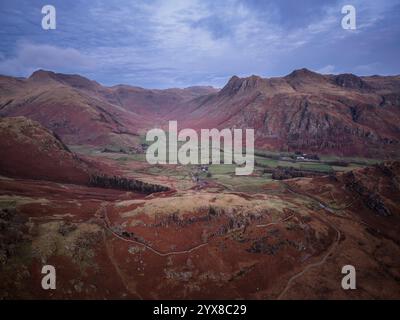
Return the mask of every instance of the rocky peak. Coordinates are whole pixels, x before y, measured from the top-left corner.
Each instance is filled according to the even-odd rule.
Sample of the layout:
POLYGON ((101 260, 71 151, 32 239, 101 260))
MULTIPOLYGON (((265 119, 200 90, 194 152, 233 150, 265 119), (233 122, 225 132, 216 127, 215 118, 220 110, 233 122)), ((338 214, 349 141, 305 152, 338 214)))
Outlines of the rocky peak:
POLYGON ((264 79, 258 76, 254 75, 251 76, 246 78, 240 78, 236 76, 233 76, 226 85, 221 91, 221 94, 230 96, 239 93, 241 93, 249 91, 260 88, 264 85, 264 79))
POLYGON ((284 78, 297 79, 301 80, 304 79, 319 79, 324 78, 324 76, 318 73, 312 71, 306 68, 302 68, 302 69, 295 70, 284 78))
POLYGON ((55 80, 56 76, 57 75, 53 72, 44 70, 42 69, 40 69, 36 71, 32 73, 32 74, 29 78, 29 80, 39 81, 54 80, 55 80))
POLYGON ((367 87, 367 84, 359 77, 353 74, 341 74, 336 76, 335 75, 334 80, 335 84, 344 88, 358 89, 362 89, 367 87))
POLYGON ((74 88, 91 90, 95 90, 99 84, 95 81, 90 80, 82 76, 74 74, 67 74, 57 73, 40 69, 33 73, 28 79, 37 82, 56 81, 66 85, 68 85, 74 88))

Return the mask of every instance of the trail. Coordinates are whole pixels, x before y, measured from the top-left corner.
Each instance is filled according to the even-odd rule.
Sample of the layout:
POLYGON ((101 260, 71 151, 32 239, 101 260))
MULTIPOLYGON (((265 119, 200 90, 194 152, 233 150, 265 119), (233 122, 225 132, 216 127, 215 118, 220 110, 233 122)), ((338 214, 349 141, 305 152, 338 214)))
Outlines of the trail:
POLYGON ((138 292, 136 287, 136 283, 133 283, 132 279, 127 279, 125 275, 121 270, 118 265, 117 261, 115 260, 112 248, 105 241, 105 245, 108 256, 116 272, 122 283, 126 289, 128 291, 132 294, 136 295, 140 300, 143 300, 143 298, 138 292))
POLYGON ((320 261, 307 265, 302 271, 296 274, 289 279, 285 287, 282 292, 281 292, 277 298, 277 300, 280 300, 286 293, 289 289, 294 280, 295 280, 303 275, 308 271, 313 268, 318 267, 324 264, 330 255, 331 255, 338 245, 341 237, 341 233, 339 229, 338 229, 332 224, 328 221, 324 219, 324 223, 325 222, 333 228, 336 232, 337 233, 335 242, 332 244, 328 251, 320 261))
MULTIPOLYGON (((110 226, 110 222, 107 213, 106 204, 102 204, 100 208, 95 212, 99 214, 104 218, 104 223, 107 230, 120 240, 142 246, 159 256, 164 257, 176 255, 188 254, 208 245, 211 240, 193 247, 187 250, 180 251, 164 252, 159 251, 148 245, 138 241, 130 239, 125 238, 120 235, 113 230, 110 226)), ((295 215, 292 215, 280 221, 267 224, 268 225, 258 225, 255 227, 266 227, 284 222, 292 218, 295 215)))
POLYGON ((286 188, 289 192, 308 198, 318 203, 321 208, 327 209, 332 213, 345 210, 351 207, 356 201, 355 198, 351 203, 347 204, 342 208, 335 208, 330 206, 326 203, 314 196, 306 193, 299 192, 289 185, 287 183, 281 182, 286 188))
POLYGON ((262 225, 257 225, 255 226, 259 228, 268 227, 274 225, 275 225, 285 222, 289 220, 295 216, 294 214, 293 214, 288 217, 284 219, 277 222, 274 222, 262 225))
POLYGON ((138 241, 130 239, 127 239, 123 237, 114 231, 110 226, 109 218, 108 217, 107 212, 106 205, 102 204, 98 211, 104 217, 104 221, 106 229, 111 232, 114 236, 123 241, 131 243, 142 246, 159 256, 163 257, 175 255, 187 254, 199 249, 209 244, 209 242, 203 243, 184 251, 176 251, 168 252, 164 253, 157 250, 148 245, 138 241))
MULTIPOLYGON (((320 261, 307 265, 303 270, 289 278, 288 282, 282 292, 278 295, 277 300, 280 300, 286 293, 290 288, 294 280, 301 277, 303 275, 308 271, 313 268, 318 267, 324 264, 329 257, 334 251, 338 245, 341 237, 341 233, 339 229, 333 224, 329 221, 319 216, 319 218, 327 224, 336 231, 336 239, 327 252, 320 261)), ((315 201, 325 210, 330 213, 335 210, 327 205, 321 202, 316 198, 307 194, 301 193, 293 189, 287 184, 283 183, 287 188, 291 192, 301 196, 307 197, 315 201)), ((336 209, 337 210, 345 210, 343 209, 336 209)))
MULTIPOLYGON (((103 203, 97 211, 103 219, 106 229, 114 236, 120 240, 138 245, 144 247, 153 253, 161 257, 164 257, 176 255, 188 254, 208 245, 210 241, 198 245, 187 250, 180 251, 164 252, 159 251, 148 245, 141 242, 123 237, 110 228, 110 223, 107 212, 106 204, 103 203)), ((335 241, 320 261, 308 265, 301 271, 291 277, 282 291, 277 298, 279 300, 285 295, 290 288, 293 282, 294 281, 299 278, 312 268, 318 267, 324 264, 328 258, 334 251, 339 243, 341 236, 341 232, 337 227, 327 220, 319 217, 321 219, 332 228, 336 231, 336 237, 335 241)), ((328 212, 330 208, 313 197, 298 192, 294 190, 289 186, 287 186, 289 191, 298 195, 306 197, 318 202, 321 207, 328 212)), ((293 214, 277 222, 273 222, 262 225, 255 225, 259 228, 263 228, 282 223, 291 219, 296 215, 293 214)))

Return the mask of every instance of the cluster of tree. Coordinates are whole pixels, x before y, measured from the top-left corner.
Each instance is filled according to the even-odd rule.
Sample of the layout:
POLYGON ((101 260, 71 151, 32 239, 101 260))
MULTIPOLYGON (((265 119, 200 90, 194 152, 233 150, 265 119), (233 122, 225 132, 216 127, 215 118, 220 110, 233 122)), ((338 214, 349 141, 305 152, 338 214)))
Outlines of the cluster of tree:
POLYGON ((147 183, 142 181, 115 176, 99 175, 92 175, 89 182, 90 186, 97 187, 123 190, 139 192, 147 194, 169 191, 170 190, 168 187, 154 184, 147 183))
POLYGON ((291 167, 284 167, 278 166, 277 168, 273 169, 264 169, 264 173, 272 173, 272 179, 277 180, 283 180, 301 177, 312 177, 317 176, 324 175, 324 173, 308 170, 303 170, 291 167))
POLYGON ((333 166, 348 167, 349 165, 349 163, 345 161, 335 160, 331 161, 326 161, 323 163, 333 166))
POLYGON ((102 153, 117 153, 128 154, 128 153, 125 149, 121 148, 107 148, 107 147, 101 150, 102 153))
POLYGON ((279 159, 283 156, 280 154, 276 154, 268 153, 260 151, 254 151, 254 155, 257 156, 265 158, 267 158, 275 160, 281 160, 279 159))

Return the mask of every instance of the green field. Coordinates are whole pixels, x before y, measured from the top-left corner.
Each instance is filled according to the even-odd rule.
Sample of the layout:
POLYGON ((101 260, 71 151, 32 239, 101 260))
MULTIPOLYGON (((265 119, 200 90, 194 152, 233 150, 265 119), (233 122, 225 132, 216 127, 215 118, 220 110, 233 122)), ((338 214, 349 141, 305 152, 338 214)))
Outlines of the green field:
MULTIPOLYGON (((320 160, 296 161, 296 155, 292 153, 285 153, 266 151, 255 151, 255 161, 256 165, 252 176, 236 176, 235 171, 237 164, 212 164, 206 165, 209 171, 203 172, 200 166, 196 165, 149 165, 146 160, 146 155, 142 153, 104 152, 104 149, 85 146, 69 146, 70 150, 76 153, 98 158, 102 158, 115 161, 115 165, 120 168, 129 176, 150 177, 153 179, 171 178, 185 188, 189 188, 198 181, 213 182, 223 186, 228 190, 253 193, 258 192, 267 184, 273 181, 270 173, 264 173, 266 169, 273 169, 278 167, 293 168, 301 170, 328 174, 339 171, 347 171, 375 164, 381 161, 376 159, 356 158, 346 158, 335 156, 321 156, 320 160)), ((223 150, 221 150, 221 160, 224 156, 223 150)))

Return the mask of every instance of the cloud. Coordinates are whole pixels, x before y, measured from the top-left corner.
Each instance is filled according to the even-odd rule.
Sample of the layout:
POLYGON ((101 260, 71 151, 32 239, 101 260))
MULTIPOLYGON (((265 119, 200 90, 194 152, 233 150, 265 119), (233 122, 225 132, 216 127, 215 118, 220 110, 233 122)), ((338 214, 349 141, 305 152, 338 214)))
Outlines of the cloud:
MULTIPOLYGON (((32 14, 38 8, 26 1, 21 12, 30 12, 28 22, 21 16, 14 25, 12 13, 5 16, 0 12, 0 73, 15 75, 26 75, 38 67, 61 72, 81 73, 105 84, 127 83, 149 87, 178 87, 202 84, 221 86, 233 75, 244 76, 255 74, 266 76, 287 74, 295 68, 307 67, 314 70, 319 68, 324 72, 335 72, 339 70, 353 71, 355 65, 368 65, 377 60, 396 67, 396 63, 384 57, 384 52, 388 52, 387 42, 399 35, 399 22, 385 27, 385 20, 389 16, 396 20, 396 0, 352 0, 358 12, 357 19, 359 28, 355 33, 341 29, 342 5, 347 4, 347 0, 324 1, 316 0, 307 0, 301 3, 289 0, 264 1, 252 0, 225 0, 221 1, 203 0, 119 0, 108 0, 78 1, 71 4, 54 0, 54 6, 63 13, 58 15, 57 30, 53 32, 43 32, 38 21, 36 30, 32 23, 38 18, 32 14), (377 50, 383 46, 385 50, 377 50)), ((400 50, 393 40, 392 50, 400 50)), ((9 1, 8 8, 13 2, 9 1)))
POLYGON ((244 1, 227 0, 222 3, 199 0, 180 0, 137 2, 121 8, 112 8, 103 2, 91 9, 91 14, 98 19, 104 19, 111 23, 109 32, 121 25, 116 25, 111 22, 122 21, 125 30, 124 39, 132 39, 132 43, 116 47, 99 46, 92 54, 105 66, 109 60, 115 69, 128 70, 131 77, 139 66, 149 71, 148 75, 141 73, 137 74, 136 80, 151 82, 155 78, 169 79, 164 85, 180 86, 203 83, 206 78, 219 82, 210 84, 221 86, 233 73, 242 76, 252 73, 264 73, 272 64, 272 60, 282 52, 289 52, 308 43, 310 39, 297 30, 289 32, 274 22, 276 11, 264 12, 261 17, 258 10, 244 1), (143 37, 147 38, 145 42, 137 41, 143 37), (163 72, 168 69, 171 73, 163 72))
MULTIPOLYGON (((242 76, 254 73, 264 75, 270 73, 283 59, 290 60, 297 56, 296 52, 301 49, 309 51, 308 56, 318 57, 319 51, 311 52, 315 46, 329 46, 338 41, 342 41, 357 35, 343 30, 340 23, 342 18, 341 8, 345 1, 335 1, 328 5, 320 5, 316 2, 305 11, 295 28, 287 28, 286 23, 280 23, 286 14, 283 10, 290 9, 293 15, 297 15, 296 6, 287 1, 285 5, 280 7, 274 2, 259 4, 251 1, 233 0, 218 1, 194 0, 172 0, 168 1, 156 0, 149 2, 137 1, 122 8, 110 8, 101 2, 93 12, 97 19, 112 19, 112 21, 122 21, 126 33, 124 39, 132 39, 133 43, 115 48, 105 46, 95 55, 106 64, 106 60, 102 56, 110 58, 115 68, 129 69, 130 80, 134 81, 135 71, 142 65, 149 73, 137 72, 136 80, 148 83, 155 79, 160 79, 165 85, 178 86, 203 83, 206 77, 219 83, 211 83, 220 87, 233 73, 242 76), (146 42, 137 41, 138 37, 146 38, 146 42)), ((380 6, 370 1, 355 0, 356 5, 362 15, 360 25, 362 29, 370 28, 379 21, 393 5, 393 1, 385 0, 380 6)), ((331 66, 324 72, 333 72, 334 61, 325 64, 331 66)))
POLYGON ((335 66, 331 65, 327 65, 317 70, 318 73, 325 74, 331 74, 335 73, 335 66))
POLYGON ((374 74, 375 70, 379 67, 380 63, 376 62, 368 64, 367 64, 355 66, 353 69, 355 73, 362 75, 369 75, 374 74))
POLYGON ((17 43, 15 56, 10 58, 0 57, 0 73, 21 76, 26 76, 38 69, 42 69, 62 71, 67 71, 73 68, 81 70, 90 70, 95 66, 94 62, 87 56, 75 49, 71 48, 65 48, 44 44, 36 44, 24 41, 17 43))

